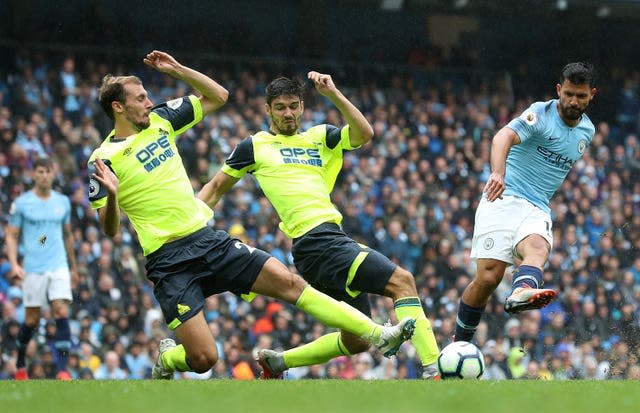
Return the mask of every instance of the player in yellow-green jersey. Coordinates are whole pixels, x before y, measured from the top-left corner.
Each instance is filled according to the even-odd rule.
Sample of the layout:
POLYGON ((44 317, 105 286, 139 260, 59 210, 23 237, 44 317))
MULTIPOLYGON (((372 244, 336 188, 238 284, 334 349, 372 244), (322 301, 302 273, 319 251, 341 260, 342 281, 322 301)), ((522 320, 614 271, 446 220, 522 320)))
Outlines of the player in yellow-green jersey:
MULTIPOLYGON (((413 275, 378 252, 358 243, 346 235, 341 228, 342 215, 331 202, 330 195, 343 161, 343 152, 355 149, 370 141, 373 136, 372 128, 364 116, 336 87, 330 75, 312 71, 307 74, 318 91, 333 103, 348 123, 344 127, 322 124, 299 133, 300 119, 304 109, 303 95, 304 87, 299 81, 286 78, 275 79, 267 86, 265 109, 271 121, 270 131, 261 131, 241 141, 212 180, 204 186, 198 196, 213 208, 222 196, 247 173, 254 174, 266 196, 274 206, 281 220, 280 229, 293 240, 292 253, 296 267, 310 284, 338 300, 344 301, 368 315, 371 313, 368 292, 392 297, 397 318, 412 317, 416 319, 416 330, 412 340, 423 366, 423 378, 431 379, 437 376, 436 362, 439 351, 430 323, 425 314, 418 296, 413 275)), ((309 344, 280 353, 272 350, 261 350, 257 356, 265 377, 279 378, 289 368, 326 362, 334 357, 367 351, 369 344, 355 335, 343 331, 326 335, 309 344)))
POLYGON ((153 379, 171 379, 175 371, 205 372, 211 368, 218 358, 215 342, 207 326, 202 309, 207 296, 227 291, 241 295, 252 291, 281 299, 295 305, 329 326, 344 329, 374 344, 383 352, 395 352, 403 341, 412 336, 415 320, 408 317, 393 327, 380 326, 361 313, 313 289, 299 276, 288 271, 285 266, 265 252, 244 244, 223 231, 215 231, 207 224, 213 215, 211 209, 195 196, 175 143, 176 136, 201 121, 203 116, 226 103, 228 92, 222 86, 203 74, 179 63, 167 53, 154 51, 146 55, 144 63, 157 70, 184 81, 203 96, 178 98, 154 107, 139 78, 132 76, 105 76, 99 92, 99 101, 108 116, 114 119, 114 129, 90 157, 89 164, 93 168, 89 185, 89 197, 93 208, 98 210, 101 224, 108 235, 113 236, 119 232, 121 210, 126 213, 135 229, 147 260, 147 277, 154 283, 154 292, 169 326, 175 333, 180 345, 170 338, 160 340, 160 353, 152 372, 153 379))

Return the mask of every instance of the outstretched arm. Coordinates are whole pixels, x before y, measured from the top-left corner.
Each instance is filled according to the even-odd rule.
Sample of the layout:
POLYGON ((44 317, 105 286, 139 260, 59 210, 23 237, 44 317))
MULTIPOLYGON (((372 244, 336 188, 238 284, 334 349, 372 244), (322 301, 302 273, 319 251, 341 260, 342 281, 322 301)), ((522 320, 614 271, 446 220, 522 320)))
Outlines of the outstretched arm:
POLYGON ((212 79, 205 75, 195 70, 181 64, 174 58, 170 55, 164 52, 154 50, 145 56, 144 63, 153 68, 159 71, 186 82, 194 89, 203 95, 200 98, 204 115, 220 107, 226 103, 229 94, 227 90, 212 79))
POLYGON ((487 195, 487 199, 492 202, 499 198, 502 198, 502 194, 505 188, 504 178, 506 170, 506 160, 511 147, 520 143, 520 139, 515 131, 507 127, 503 127, 493 138, 490 158, 491 172, 484 189, 487 195))
POLYGON ((222 171, 218 171, 216 175, 206 184, 203 187, 198 194, 198 198, 205 202, 212 210, 223 195, 229 191, 240 179, 233 177, 222 171))
POLYGON ((351 145, 355 147, 360 146, 370 141, 373 136, 373 129, 364 116, 336 87, 330 75, 321 73, 314 71, 308 72, 308 78, 313 81, 318 92, 325 96, 335 105, 349 125, 349 136, 351 145))

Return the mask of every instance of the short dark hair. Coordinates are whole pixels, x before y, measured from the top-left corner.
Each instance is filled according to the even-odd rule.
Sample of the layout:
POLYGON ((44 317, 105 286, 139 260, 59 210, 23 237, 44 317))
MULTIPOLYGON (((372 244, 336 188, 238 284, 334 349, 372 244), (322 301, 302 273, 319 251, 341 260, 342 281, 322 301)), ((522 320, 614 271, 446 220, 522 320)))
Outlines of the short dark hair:
POLYGON ((126 92, 123 86, 128 83, 142 84, 141 80, 136 76, 114 76, 108 73, 104 78, 101 86, 98 92, 98 99, 101 106, 107 115, 112 119, 114 119, 113 109, 111 105, 113 101, 124 103, 126 100, 126 92))
POLYGON ((568 64, 562 69, 560 79, 561 85, 566 80, 574 84, 579 85, 588 84, 590 87, 594 87, 596 78, 595 70, 592 64, 587 62, 576 62, 568 64))
POLYGON ((39 167, 43 167, 48 169, 52 169, 53 167, 53 163, 51 159, 47 157, 40 157, 35 160, 33 164, 33 168, 34 170, 39 167))
POLYGON ((305 88, 305 85, 298 79, 292 79, 284 77, 279 77, 270 82, 265 89, 265 95, 267 103, 269 106, 274 99, 280 96, 298 96, 302 101, 305 88))

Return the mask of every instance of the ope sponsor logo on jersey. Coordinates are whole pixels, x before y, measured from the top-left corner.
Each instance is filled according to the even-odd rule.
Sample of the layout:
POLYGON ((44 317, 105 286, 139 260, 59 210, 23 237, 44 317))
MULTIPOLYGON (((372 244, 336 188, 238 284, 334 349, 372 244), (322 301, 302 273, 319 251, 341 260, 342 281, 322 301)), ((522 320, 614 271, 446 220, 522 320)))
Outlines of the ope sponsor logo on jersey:
POLYGON ((322 162, 320 154, 318 149, 312 148, 281 148, 279 151, 285 164, 298 164, 315 166, 322 167, 322 162))
POLYGON ((145 170, 149 172, 159 166, 168 159, 174 156, 174 152, 170 145, 167 135, 162 135, 159 139, 146 145, 146 146, 135 154, 136 158, 140 163, 144 165, 145 170))

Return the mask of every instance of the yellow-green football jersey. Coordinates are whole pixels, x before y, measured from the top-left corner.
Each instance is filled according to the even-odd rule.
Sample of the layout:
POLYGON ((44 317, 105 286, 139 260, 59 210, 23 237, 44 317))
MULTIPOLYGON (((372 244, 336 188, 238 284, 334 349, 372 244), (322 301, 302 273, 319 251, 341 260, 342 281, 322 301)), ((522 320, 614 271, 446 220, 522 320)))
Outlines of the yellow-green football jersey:
POLYGON ((299 237, 320 224, 327 222, 341 224, 342 216, 330 199, 330 195, 343 162, 343 151, 356 149, 350 145, 348 125, 341 128, 323 124, 292 136, 283 135, 262 131, 245 139, 236 147, 221 169, 230 176, 241 178, 247 173, 253 174, 267 197, 274 206, 281 220, 280 229, 291 238, 299 237))
MULTIPOLYGON (((118 199, 120 207, 129 218, 137 234, 145 255, 152 253, 169 240, 188 235, 205 226, 213 215, 212 210, 203 202, 196 197, 176 146, 176 136, 184 132, 202 119, 202 109, 199 99, 193 95, 170 101, 154 107, 150 115, 150 126, 138 133, 123 139, 114 139, 114 130, 92 154, 89 160, 90 167, 98 156, 111 168, 119 180, 118 199)), ((107 201, 107 192, 95 179, 90 177, 89 196, 92 208, 97 209, 104 207, 107 201)))

